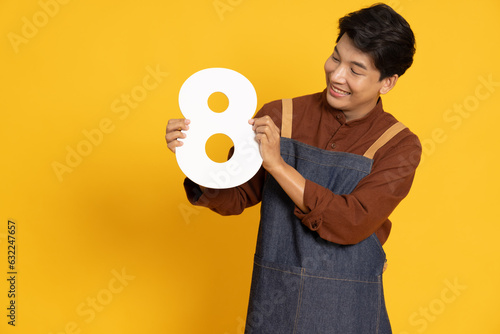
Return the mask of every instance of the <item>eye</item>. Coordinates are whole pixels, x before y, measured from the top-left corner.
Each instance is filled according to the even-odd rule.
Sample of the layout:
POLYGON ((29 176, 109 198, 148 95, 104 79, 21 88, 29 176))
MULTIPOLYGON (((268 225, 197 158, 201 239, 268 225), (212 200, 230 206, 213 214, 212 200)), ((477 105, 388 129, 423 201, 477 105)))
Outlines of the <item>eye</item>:
POLYGON ((336 57, 334 56, 336 55, 332 55, 331 57, 333 61, 338 63, 339 61, 340 60, 336 57))
POLYGON ((358 73, 351 68, 351 72, 355 75, 361 75, 361 73, 358 73))

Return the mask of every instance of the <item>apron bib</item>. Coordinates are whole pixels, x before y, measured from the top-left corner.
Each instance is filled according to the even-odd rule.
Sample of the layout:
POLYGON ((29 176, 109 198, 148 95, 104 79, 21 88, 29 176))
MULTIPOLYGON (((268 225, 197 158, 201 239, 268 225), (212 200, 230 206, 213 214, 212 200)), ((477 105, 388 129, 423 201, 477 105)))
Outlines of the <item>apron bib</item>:
MULTIPOLYGON (((312 334, 316 333, 365 334, 377 333, 381 334, 392 333, 384 301, 382 275, 386 258, 384 250, 375 234, 355 245, 342 245, 327 241, 304 225, 294 214, 295 205, 272 176, 268 175, 264 185, 261 212, 245 333, 283 333, 312 334)), ((344 152, 334 152, 321 149, 291 139, 292 109, 291 99, 283 100, 281 155, 286 162, 300 172, 302 176, 340 195, 351 193, 360 181, 371 172, 374 153, 405 126, 398 122, 383 134, 363 156, 344 152)))

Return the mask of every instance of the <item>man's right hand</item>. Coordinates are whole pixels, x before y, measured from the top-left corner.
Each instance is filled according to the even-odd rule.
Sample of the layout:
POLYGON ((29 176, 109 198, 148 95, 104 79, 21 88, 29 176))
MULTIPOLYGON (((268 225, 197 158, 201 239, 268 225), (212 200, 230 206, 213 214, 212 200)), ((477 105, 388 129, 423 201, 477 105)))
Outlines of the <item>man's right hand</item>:
POLYGON ((182 141, 177 140, 180 138, 182 139, 186 138, 186 134, 180 131, 182 130, 187 131, 189 127, 190 120, 186 119, 170 119, 167 125, 165 137, 167 143, 167 147, 174 153, 175 153, 176 148, 183 145, 182 141))

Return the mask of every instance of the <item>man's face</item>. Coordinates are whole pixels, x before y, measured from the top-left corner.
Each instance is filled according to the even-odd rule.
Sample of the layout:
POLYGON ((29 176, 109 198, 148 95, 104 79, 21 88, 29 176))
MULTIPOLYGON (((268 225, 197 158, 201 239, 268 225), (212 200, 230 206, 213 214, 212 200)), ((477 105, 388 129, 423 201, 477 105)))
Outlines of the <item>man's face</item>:
POLYGON ((338 42, 331 57, 328 58, 324 66, 325 70, 327 87, 327 100, 329 105, 344 112, 348 121, 363 117, 372 110, 375 106, 379 96, 386 93, 393 87, 397 80, 397 75, 379 81, 380 76, 380 72, 374 65, 370 56, 355 47, 352 41, 345 33, 338 42))

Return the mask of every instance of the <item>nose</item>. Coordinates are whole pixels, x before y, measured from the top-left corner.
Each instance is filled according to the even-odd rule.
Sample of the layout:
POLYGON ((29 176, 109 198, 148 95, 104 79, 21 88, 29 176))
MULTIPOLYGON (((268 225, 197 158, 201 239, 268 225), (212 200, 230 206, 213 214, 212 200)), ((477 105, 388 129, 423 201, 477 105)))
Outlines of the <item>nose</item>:
POLYGON ((331 82, 342 84, 346 82, 346 69, 344 66, 340 65, 337 65, 329 74, 330 83, 331 82))

